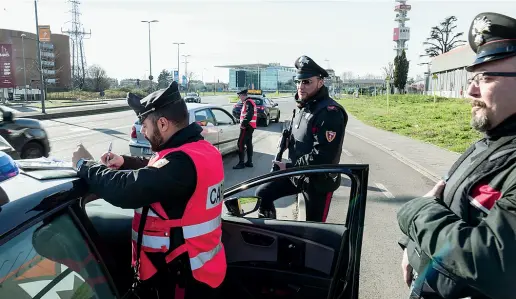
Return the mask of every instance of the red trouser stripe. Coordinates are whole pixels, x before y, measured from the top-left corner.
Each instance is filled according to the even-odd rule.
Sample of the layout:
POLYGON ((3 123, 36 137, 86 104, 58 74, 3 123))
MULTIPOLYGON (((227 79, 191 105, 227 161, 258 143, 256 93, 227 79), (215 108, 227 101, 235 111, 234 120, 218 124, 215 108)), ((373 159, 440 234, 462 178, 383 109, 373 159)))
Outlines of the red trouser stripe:
POLYGON ((322 222, 326 222, 326 221, 328 214, 332 197, 333 193, 334 192, 329 192, 326 197, 325 204, 325 209, 324 207, 322 222))
POLYGON ((243 142, 245 137, 245 133, 246 129, 241 129, 239 144, 239 150, 242 151, 244 150, 244 147, 243 142))

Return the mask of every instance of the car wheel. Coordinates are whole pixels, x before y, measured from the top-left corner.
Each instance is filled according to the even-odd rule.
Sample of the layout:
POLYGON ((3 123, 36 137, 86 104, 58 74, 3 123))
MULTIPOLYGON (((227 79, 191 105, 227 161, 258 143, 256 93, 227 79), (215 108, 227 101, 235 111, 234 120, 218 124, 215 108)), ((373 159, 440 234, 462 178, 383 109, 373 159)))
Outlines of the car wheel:
POLYGON ((269 126, 270 122, 270 115, 268 114, 264 120, 264 126, 267 127, 269 126))
POLYGON ((275 122, 278 123, 279 123, 280 117, 280 111, 278 111, 277 118, 276 116, 275 122))
POLYGON ((22 159, 30 159, 39 158, 44 156, 44 152, 43 147, 38 143, 33 141, 28 143, 22 148, 21 155, 20 155, 22 159))

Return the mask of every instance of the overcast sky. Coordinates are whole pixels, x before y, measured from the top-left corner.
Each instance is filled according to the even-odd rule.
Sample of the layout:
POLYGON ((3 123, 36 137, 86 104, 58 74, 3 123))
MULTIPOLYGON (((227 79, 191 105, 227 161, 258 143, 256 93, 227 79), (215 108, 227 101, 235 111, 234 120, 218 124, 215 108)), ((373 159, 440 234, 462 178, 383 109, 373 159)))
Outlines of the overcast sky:
MULTIPOLYGON (((381 68, 394 59, 394 44, 392 40, 396 2, 392 0, 350 1, 266 1, 236 0, 230 1, 202 0, 82 0, 80 6, 82 23, 85 29, 92 32, 91 38, 84 41, 87 65, 98 64, 105 68, 109 76, 120 79, 127 78, 145 78, 149 74, 148 27, 141 20, 157 19, 160 23, 154 23, 151 28, 152 56, 152 71, 155 78, 162 69, 177 69, 177 47, 173 42, 186 42, 180 49, 180 55, 188 54, 188 72, 193 71, 200 80, 203 74, 205 81, 211 81, 215 78, 227 83, 229 71, 213 67, 218 65, 275 62, 292 67, 295 60, 299 55, 308 55, 322 66, 334 68, 337 74, 347 71, 360 75, 370 74, 382 75, 381 68)), ((458 18, 458 31, 467 31, 472 20, 479 12, 490 11, 516 16, 516 1, 426 1, 410 0, 406 2, 412 6, 407 24, 411 29, 411 39, 408 43, 408 58, 411 62, 409 76, 421 75, 427 67, 416 65, 428 59, 418 57, 425 52, 422 43, 428 36, 431 28, 447 16, 454 15, 458 18)), ((35 32, 34 5, 32 0, 0 0, 0 28, 14 29, 35 32)), ((39 25, 50 25, 52 32, 57 33, 70 27, 71 13, 71 4, 65 0, 38 0, 39 25)), ((181 74, 185 65, 181 62, 181 74)))

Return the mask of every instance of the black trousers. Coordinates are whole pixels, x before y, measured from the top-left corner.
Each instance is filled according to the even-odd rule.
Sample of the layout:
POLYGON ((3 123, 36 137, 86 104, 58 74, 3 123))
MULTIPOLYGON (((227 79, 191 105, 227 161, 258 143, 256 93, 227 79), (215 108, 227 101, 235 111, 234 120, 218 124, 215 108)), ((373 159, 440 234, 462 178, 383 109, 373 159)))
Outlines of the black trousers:
POLYGON ((321 222, 325 222, 327 218, 333 192, 319 192, 313 188, 307 188, 307 190, 302 190, 301 186, 297 186, 288 178, 284 178, 279 180, 266 183, 258 187, 256 191, 256 196, 260 196, 262 201, 261 204, 261 209, 268 210, 275 210, 274 201, 280 198, 287 196, 298 194, 302 192, 305 196, 306 200, 306 221, 321 222))
POLYGON ((255 129, 249 126, 248 127, 240 129, 240 134, 238 140, 238 144, 239 162, 243 163, 245 158, 245 152, 247 152, 247 161, 252 163, 253 149, 252 137, 254 130, 255 129))

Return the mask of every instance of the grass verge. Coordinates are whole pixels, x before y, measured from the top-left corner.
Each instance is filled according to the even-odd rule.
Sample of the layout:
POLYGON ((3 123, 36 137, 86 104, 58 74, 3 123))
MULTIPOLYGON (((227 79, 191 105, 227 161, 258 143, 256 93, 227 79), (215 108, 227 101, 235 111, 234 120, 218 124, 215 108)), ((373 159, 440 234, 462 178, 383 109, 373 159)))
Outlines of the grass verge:
POLYGON ((468 100, 437 97, 435 104, 433 96, 413 95, 389 95, 389 106, 385 95, 376 97, 362 96, 359 99, 348 97, 338 99, 348 112, 365 123, 372 126, 433 144, 455 152, 462 152, 472 143, 480 138, 481 134, 470 127, 471 107, 468 100))

